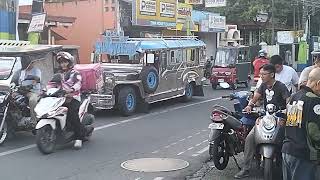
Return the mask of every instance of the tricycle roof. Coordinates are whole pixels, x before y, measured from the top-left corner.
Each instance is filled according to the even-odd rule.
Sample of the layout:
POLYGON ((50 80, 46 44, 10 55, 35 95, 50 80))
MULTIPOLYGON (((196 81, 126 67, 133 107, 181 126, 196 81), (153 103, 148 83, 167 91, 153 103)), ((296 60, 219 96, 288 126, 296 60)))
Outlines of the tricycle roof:
POLYGON ((0 56, 3 57, 15 57, 28 56, 46 54, 50 52, 62 50, 62 46, 60 45, 30 45, 30 43, 26 41, 15 41, 5 40, 1 40, 0 43, 0 56))

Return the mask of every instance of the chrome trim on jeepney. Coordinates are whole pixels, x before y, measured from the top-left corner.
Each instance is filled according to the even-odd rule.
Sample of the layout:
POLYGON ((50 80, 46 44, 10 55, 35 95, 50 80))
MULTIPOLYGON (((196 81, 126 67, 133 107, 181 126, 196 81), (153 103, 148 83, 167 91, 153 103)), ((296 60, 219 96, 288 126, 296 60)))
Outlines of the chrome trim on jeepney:
POLYGON ((99 109, 112 109, 115 104, 115 96, 113 95, 96 94, 91 94, 90 97, 90 102, 94 108, 99 109))

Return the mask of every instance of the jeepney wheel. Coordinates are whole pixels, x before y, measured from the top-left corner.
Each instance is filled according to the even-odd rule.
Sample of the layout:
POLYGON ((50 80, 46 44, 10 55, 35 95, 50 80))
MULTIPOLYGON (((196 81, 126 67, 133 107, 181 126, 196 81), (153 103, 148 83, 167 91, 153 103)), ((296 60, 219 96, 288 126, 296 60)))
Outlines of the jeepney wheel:
POLYGON ((193 86, 191 83, 188 83, 185 88, 185 93, 183 97, 183 101, 186 102, 190 101, 191 100, 192 100, 193 95, 194 91, 193 86))
POLYGON ((212 84, 212 89, 216 90, 217 88, 217 84, 213 83, 212 84))
POLYGON ((147 66, 143 68, 140 74, 140 78, 142 82, 144 89, 146 93, 153 93, 157 90, 159 83, 159 75, 157 69, 153 66, 147 66))
POLYGON ((127 116, 131 115, 136 111, 137 105, 137 98, 135 90, 131 87, 129 86, 124 87, 120 88, 118 96, 118 108, 121 114, 125 116, 127 116))

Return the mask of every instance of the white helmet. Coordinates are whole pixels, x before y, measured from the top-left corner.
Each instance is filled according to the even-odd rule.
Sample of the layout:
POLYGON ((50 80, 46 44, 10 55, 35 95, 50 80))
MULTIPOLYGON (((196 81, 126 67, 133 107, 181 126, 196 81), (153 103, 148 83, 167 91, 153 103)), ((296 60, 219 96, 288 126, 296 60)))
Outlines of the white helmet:
POLYGON ((259 57, 265 57, 267 53, 266 52, 266 51, 262 49, 262 50, 259 51, 259 57))
POLYGON ((68 52, 62 51, 58 53, 57 52, 56 59, 57 57, 57 62, 61 61, 62 60, 67 60, 69 63, 69 67, 73 67, 74 63, 74 57, 68 52))

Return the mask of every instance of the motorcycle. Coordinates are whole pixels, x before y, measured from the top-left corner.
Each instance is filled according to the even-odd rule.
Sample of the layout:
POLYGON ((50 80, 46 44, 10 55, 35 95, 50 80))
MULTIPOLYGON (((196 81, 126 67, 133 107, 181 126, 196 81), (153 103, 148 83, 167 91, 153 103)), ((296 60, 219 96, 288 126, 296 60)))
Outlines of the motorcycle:
POLYGON ((10 135, 14 135, 15 132, 22 131, 33 131, 37 123, 38 122, 30 117, 30 109, 28 106, 28 99, 25 94, 30 91, 30 87, 26 86, 16 86, 15 84, 11 84, 11 86, 8 91, 0 91, 0 121, 0 145, 6 141, 10 135))
POLYGON ((230 111, 228 108, 218 105, 213 106, 213 110, 211 114, 210 118, 212 122, 209 126, 209 129, 211 129, 209 136, 209 154, 214 163, 216 168, 220 170, 225 169, 229 161, 229 157, 232 156, 235 161, 238 168, 240 168, 235 157, 235 155, 244 151, 244 146, 246 137, 255 124, 255 120, 259 117, 257 115, 253 115, 243 114, 242 111, 248 104, 248 100, 251 94, 250 92, 243 91, 232 93, 227 96, 222 96, 222 98, 233 100, 237 100, 234 104, 235 111, 230 111))
MULTIPOLYGON (((66 144, 75 140, 74 133, 67 124, 67 116, 68 108, 62 106, 66 100, 64 91, 60 89, 56 88, 50 88, 41 99, 35 108, 35 111, 39 120, 36 126, 36 143, 39 150, 41 152, 44 154, 48 154, 53 153, 57 144, 66 144)), ((88 107, 90 103, 90 95, 85 99, 84 99, 79 109, 79 116, 81 123, 87 126, 91 126, 94 120, 94 116, 88 112, 88 107)), ((89 141, 89 137, 93 134, 89 134, 85 139, 89 141)))
POLYGON ((268 104, 266 107, 266 111, 265 115, 257 119, 257 122, 254 128, 255 132, 254 134, 255 138, 256 146, 258 154, 256 157, 261 157, 259 159, 263 160, 264 174, 264 180, 273 180, 273 173, 272 169, 274 166, 274 162, 281 168, 280 163, 281 165, 281 151, 282 143, 284 139, 284 128, 280 124, 281 119, 278 115, 285 112, 281 111, 277 111, 276 106, 272 104, 268 104))

